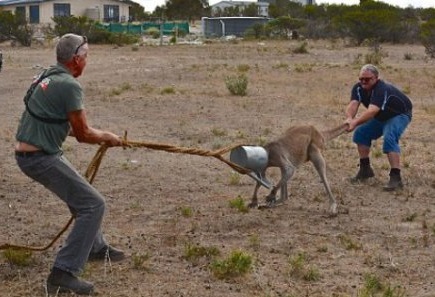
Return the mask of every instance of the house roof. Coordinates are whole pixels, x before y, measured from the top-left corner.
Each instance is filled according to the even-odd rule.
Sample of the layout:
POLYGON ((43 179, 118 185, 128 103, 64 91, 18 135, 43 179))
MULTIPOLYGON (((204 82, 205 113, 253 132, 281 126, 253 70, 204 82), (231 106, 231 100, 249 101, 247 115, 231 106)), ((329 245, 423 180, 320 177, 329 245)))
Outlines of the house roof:
POLYGON ((45 1, 43 0, 0 0, 0 6, 15 5, 24 4, 39 3, 45 1))
MULTIPOLYGON (((0 8, 1 6, 16 5, 23 5, 37 3, 47 2, 53 0, 0 0, 0 8)), ((119 2, 134 3, 132 0, 118 0, 119 2)))
POLYGON ((234 6, 248 6, 249 4, 256 3, 255 1, 234 1, 230 0, 232 1, 222 1, 218 2, 211 6, 219 6, 223 5, 234 6))

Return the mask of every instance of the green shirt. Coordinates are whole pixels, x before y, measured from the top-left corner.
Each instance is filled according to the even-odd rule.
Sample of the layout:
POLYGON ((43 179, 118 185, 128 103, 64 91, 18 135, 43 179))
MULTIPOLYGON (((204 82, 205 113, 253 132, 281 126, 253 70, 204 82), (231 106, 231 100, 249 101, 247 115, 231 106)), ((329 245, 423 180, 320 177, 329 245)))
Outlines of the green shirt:
MULTIPOLYGON (((62 64, 58 64, 49 68, 47 73, 49 76, 43 79, 35 89, 29 100, 28 105, 31 112, 42 118, 61 119, 67 119, 70 112, 84 109, 83 100, 83 92, 80 84, 62 64)), ((33 117, 25 110, 21 117, 16 135, 17 141, 24 142, 38 147, 49 154, 54 154, 62 151, 62 145, 70 131, 70 125, 68 121, 60 124, 48 123, 44 122, 33 117)))

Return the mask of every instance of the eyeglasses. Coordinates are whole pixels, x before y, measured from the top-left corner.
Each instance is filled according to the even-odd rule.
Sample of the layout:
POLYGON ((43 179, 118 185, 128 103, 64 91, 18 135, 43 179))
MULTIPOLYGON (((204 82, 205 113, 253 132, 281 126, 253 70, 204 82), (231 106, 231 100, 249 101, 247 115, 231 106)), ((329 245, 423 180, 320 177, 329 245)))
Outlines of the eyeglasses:
POLYGON ((359 80, 361 82, 366 83, 373 79, 374 78, 376 77, 373 76, 371 77, 360 77, 359 80))
POLYGON ((85 36, 81 36, 83 37, 83 41, 76 49, 74 53, 74 55, 77 55, 80 48, 84 45, 88 43, 87 37, 85 36))

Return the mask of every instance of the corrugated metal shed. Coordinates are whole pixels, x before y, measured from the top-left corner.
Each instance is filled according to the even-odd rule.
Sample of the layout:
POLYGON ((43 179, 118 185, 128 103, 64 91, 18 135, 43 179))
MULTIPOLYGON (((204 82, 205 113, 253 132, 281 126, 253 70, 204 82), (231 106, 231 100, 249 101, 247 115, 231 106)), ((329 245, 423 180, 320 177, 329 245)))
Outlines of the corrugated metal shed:
POLYGON ((263 24, 268 22, 271 18, 259 17, 216 17, 212 18, 204 17, 202 19, 202 29, 204 37, 220 37, 232 35, 242 37, 247 29, 258 23, 263 24))

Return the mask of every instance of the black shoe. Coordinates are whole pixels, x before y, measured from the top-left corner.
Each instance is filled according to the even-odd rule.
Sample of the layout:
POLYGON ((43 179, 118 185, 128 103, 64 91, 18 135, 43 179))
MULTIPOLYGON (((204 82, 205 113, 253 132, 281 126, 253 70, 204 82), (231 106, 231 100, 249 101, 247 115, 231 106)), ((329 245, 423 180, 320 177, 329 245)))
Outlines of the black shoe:
POLYGON ((74 293, 80 295, 92 295, 94 291, 94 286, 92 283, 82 280, 81 280, 70 273, 54 267, 51 272, 47 280, 47 292, 50 296, 52 295, 57 296, 58 293, 74 293))
POLYGON ((384 191, 392 191, 399 190, 403 188, 403 184, 400 176, 390 176, 390 179, 387 185, 386 184, 383 188, 384 191))
POLYGON ((356 176, 355 176, 351 178, 351 182, 357 182, 367 180, 367 179, 375 176, 373 169, 369 166, 368 167, 364 166, 361 166, 359 170, 356 176))
POLYGON ((126 256, 125 256, 124 252, 113 247, 109 245, 95 253, 90 253, 88 259, 90 261, 100 261, 109 260, 112 262, 116 262, 124 260, 126 256))

